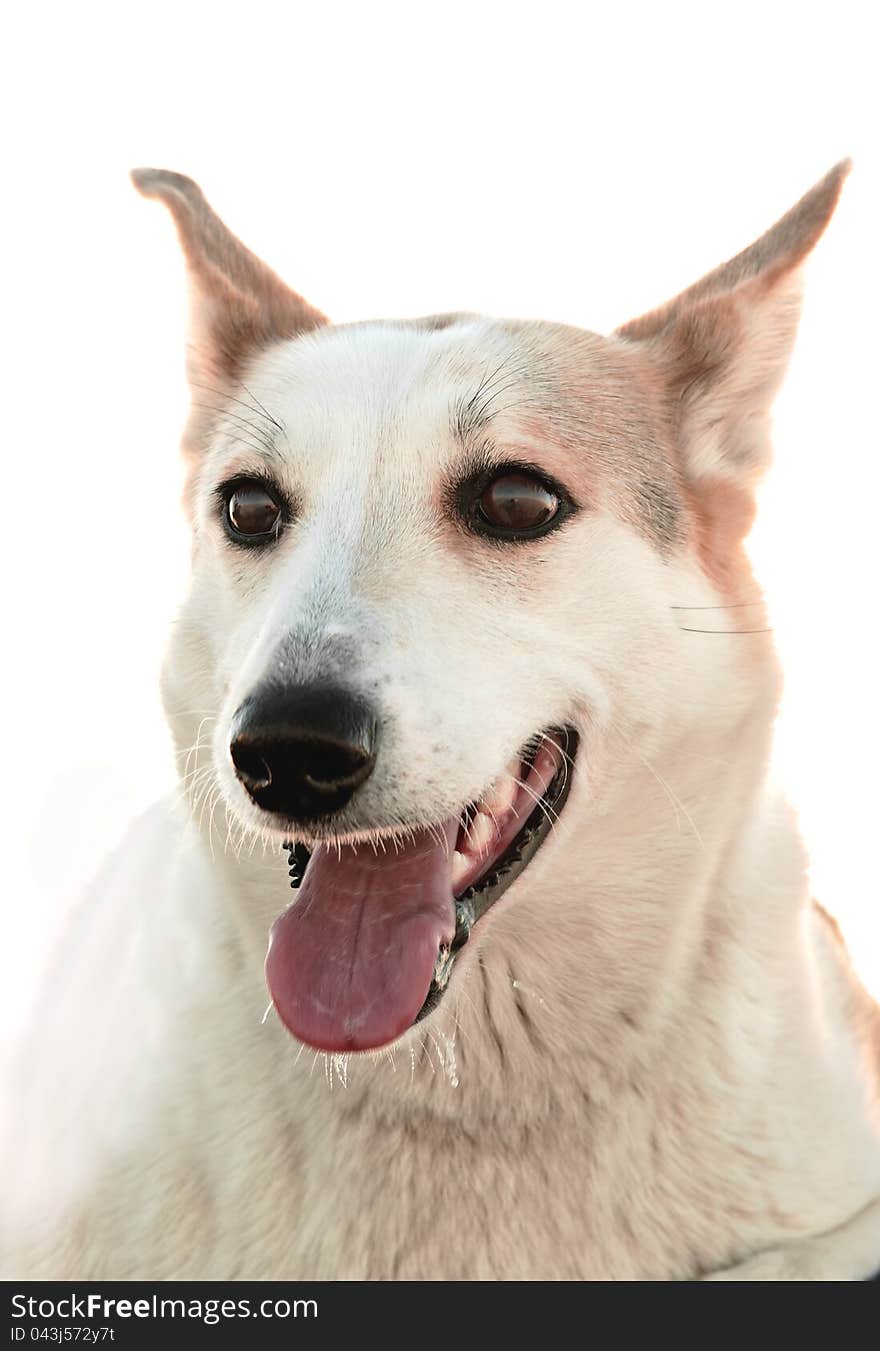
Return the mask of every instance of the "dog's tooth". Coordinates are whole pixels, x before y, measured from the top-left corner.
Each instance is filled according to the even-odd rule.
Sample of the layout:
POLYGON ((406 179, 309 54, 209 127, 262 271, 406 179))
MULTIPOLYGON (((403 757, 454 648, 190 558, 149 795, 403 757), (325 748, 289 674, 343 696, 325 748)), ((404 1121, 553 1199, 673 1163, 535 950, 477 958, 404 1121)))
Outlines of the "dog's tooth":
POLYGON ((466 872, 469 866, 469 861, 464 854, 459 851, 454 851, 452 857, 452 865, 451 878, 453 891, 466 872))
POLYGON ((485 850, 495 835, 495 827, 492 818, 483 811, 478 810, 475 815, 466 835, 466 845, 469 852, 479 854, 485 850))
POLYGON ((454 955, 447 946, 442 946, 439 951, 433 974, 433 981, 438 989, 444 989, 449 980, 455 959, 454 955))
POLYGON ((479 804, 480 808, 499 819, 508 813, 512 807, 517 793, 517 785, 512 775, 506 774, 487 793, 479 804))

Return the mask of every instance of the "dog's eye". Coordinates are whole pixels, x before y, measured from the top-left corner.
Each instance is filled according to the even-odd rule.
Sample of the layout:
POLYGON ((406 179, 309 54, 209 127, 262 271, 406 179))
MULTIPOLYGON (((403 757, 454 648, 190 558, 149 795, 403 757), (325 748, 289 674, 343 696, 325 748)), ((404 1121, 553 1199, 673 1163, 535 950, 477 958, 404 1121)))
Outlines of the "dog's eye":
POLYGON ((225 512, 224 521, 227 531, 234 540, 252 543, 266 542, 276 538, 282 521, 282 510, 278 501, 264 485, 255 481, 237 483, 227 487, 225 494, 225 512))
POLYGON ((497 532, 515 535, 538 533, 555 518, 560 508, 559 498, 549 487, 536 478, 521 472, 506 472, 495 479, 485 487, 477 502, 477 519, 497 532))

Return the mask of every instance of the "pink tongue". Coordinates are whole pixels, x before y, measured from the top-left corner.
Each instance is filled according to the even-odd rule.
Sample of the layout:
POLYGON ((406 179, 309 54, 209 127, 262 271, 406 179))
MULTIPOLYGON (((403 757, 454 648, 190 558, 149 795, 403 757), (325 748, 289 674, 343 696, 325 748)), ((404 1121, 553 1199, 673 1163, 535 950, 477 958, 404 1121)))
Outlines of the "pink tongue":
POLYGON ((404 844, 387 843, 388 852, 375 854, 370 845, 336 847, 321 845, 313 852, 294 904, 272 925, 265 977, 282 1023, 300 1040, 317 1049, 332 1052, 359 1051, 387 1045, 412 1025, 429 991, 440 946, 451 942, 455 928, 455 911, 451 880, 451 863, 459 826, 457 818, 446 825, 444 843, 424 830, 404 844))

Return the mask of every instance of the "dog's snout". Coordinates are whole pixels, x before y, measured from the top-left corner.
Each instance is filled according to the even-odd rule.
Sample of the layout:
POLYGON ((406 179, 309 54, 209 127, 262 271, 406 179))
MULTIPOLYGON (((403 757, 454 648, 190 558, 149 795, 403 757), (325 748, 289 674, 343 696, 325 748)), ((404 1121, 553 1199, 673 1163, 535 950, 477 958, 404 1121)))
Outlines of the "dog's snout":
POLYGON ((332 814, 344 807, 374 768, 377 718, 364 700, 339 686, 307 685, 258 691, 241 706, 234 720, 230 752, 237 777, 253 801, 264 810, 293 821, 313 821, 332 814))

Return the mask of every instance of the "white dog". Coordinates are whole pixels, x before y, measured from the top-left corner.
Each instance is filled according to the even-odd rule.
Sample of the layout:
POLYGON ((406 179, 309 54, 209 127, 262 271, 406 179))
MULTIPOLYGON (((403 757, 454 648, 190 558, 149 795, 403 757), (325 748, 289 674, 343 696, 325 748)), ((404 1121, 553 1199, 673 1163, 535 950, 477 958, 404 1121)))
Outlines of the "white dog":
POLYGON ((768 452, 768 415, 795 337, 801 264, 828 223, 848 166, 838 166, 756 244, 663 307, 604 337, 555 324, 458 315, 333 326, 232 237, 187 177, 139 169, 136 186, 171 209, 186 255, 193 296, 186 500, 193 531, 193 586, 174 630, 163 688, 186 791, 140 823, 62 939, 18 1077, 9 1215, 10 1274, 54 1278, 865 1279, 880 1270, 880 1015, 853 975, 834 923, 810 898, 796 820, 768 786, 768 754, 781 677, 743 545, 768 452))

